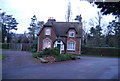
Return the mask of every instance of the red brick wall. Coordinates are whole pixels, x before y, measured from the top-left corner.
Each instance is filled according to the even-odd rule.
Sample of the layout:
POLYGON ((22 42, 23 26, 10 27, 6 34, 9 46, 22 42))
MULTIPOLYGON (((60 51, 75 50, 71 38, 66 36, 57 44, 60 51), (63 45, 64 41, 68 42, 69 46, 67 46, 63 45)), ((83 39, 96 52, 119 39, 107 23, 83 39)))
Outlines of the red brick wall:
MULTIPOLYGON (((65 42, 66 40, 66 53, 79 54, 81 54, 81 38, 76 38, 76 34, 74 38, 69 38, 69 35, 66 39, 66 37, 61 37, 65 42), (73 39, 76 43, 76 47, 75 51, 71 51, 67 50, 67 41, 71 39, 73 39)), ((43 49, 43 40, 46 38, 48 38, 52 40, 52 47, 54 47, 53 43, 56 39, 57 37, 55 32, 53 28, 54 27, 44 27, 40 33, 39 32, 38 42, 39 40, 38 45, 38 52, 41 52, 43 49), (47 28, 51 28, 51 35, 50 36, 46 36, 45 33, 45 29, 47 28)), ((64 50, 63 53, 65 52, 64 50)), ((64 47, 64 49, 65 49, 65 48, 64 47)))
MULTIPOLYGON (((67 50, 66 52, 68 53, 72 53, 72 54, 81 54, 81 38, 76 37, 76 34, 75 34, 75 37, 72 37, 73 38, 69 37, 69 30, 67 34, 68 37, 67 37, 67 42, 66 42, 66 45, 68 41, 74 40, 76 43, 75 51, 67 50, 67 48, 66 49, 67 50)), ((66 47, 67 47, 67 46, 66 47)))
POLYGON ((47 38, 51 39, 52 43, 52 47, 54 47, 53 42, 55 41, 56 37, 55 31, 54 31, 53 27, 43 27, 43 28, 39 34, 38 39, 38 52, 41 52, 43 49, 43 41, 46 37, 47 38), (46 36, 45 34, 45 30, 46 28, 50 28, 51 30, 51 35, 50 36, 46 36))

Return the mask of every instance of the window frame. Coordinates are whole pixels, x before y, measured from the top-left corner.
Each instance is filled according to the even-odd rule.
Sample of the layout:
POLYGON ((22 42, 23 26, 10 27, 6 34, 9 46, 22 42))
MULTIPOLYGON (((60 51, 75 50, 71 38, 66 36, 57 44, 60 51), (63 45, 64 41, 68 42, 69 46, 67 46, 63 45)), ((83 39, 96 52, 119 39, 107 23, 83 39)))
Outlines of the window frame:
POLYGON ((74 30, 70 30, 69 33, 69 37, 75 37, 75 31, 74 30), (73 33, 73 36, 70 35, 73 33))
POLYGON ((43 40, 43 49, 47 48, 51 48, 52 45, 51 44, 51 39, 47 38, 43 40), (50 45, 51 46, 48 46, 46 45, 50 45), (48 43, 49 43, 50 44, 48 44, 48 43))
POLYGON ((76 47, 76 42, 68 42, 67 45, 67 50, 75 51, 76 47), (70 46, 70 44, 71 44, 71 45, 70 46))
POLYGON ((61 50, 64 50, 64 44, 61 44, 61 50))
POLYGON ((50 34, 51 36, 51 29, 50 28, 46 28, 45 31, 45 35, 49 36, 50 34), (49 31, 48 32, 48 30, 49 30, 49 31))

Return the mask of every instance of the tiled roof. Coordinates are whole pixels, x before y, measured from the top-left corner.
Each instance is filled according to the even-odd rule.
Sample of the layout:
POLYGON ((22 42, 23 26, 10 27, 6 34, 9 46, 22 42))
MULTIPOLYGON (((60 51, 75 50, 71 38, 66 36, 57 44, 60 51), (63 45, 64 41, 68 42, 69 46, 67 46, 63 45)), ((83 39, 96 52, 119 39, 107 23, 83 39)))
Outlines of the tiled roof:
POLYGON ((82 29, 80 24, 78 23, 80 22, 57 22, 54 20, 50 21, 49 19, 48 21, 44 26, 44 27, 48 26, 46 27, 50 26, 48 27, 54 27, 55 31, 57 34, 57 36, 66 36, 68 30, 71 29, 75 29, 77 33, 77 37, 81 37, 81 35, 82 29))

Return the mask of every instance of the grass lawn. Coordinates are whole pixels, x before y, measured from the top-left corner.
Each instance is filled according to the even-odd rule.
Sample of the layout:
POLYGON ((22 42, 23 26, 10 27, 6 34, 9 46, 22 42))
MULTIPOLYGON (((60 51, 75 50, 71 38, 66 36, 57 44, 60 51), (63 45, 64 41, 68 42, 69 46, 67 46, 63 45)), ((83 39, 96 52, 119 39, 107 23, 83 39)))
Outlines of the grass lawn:
POLYGON ((2 54, 0 54, 0 60, 4 59, 6 57, 2 54))
POLYGON ((21 50, 9 49, 0 49, 1 52, 2 50, 5 51, 19 51, 21 50))
POLYGON ((0 61, 2 58, 2 54, 0 54, 0 61))

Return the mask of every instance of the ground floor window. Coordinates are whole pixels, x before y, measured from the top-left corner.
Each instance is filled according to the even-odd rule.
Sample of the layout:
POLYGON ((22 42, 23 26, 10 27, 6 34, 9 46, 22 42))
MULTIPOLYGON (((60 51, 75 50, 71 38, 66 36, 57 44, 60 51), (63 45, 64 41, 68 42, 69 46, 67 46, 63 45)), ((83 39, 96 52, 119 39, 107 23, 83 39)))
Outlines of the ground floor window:
POLYGON ((48 48, 52 47, 51 46, 51 40, 50 39, 47 39, 43 40, 43 49, 48 48))
POLYGON ((75 42, 68 42, 67 45, 67 50, 75 50, 75 42))

